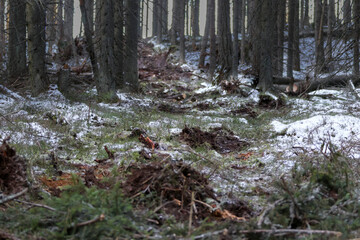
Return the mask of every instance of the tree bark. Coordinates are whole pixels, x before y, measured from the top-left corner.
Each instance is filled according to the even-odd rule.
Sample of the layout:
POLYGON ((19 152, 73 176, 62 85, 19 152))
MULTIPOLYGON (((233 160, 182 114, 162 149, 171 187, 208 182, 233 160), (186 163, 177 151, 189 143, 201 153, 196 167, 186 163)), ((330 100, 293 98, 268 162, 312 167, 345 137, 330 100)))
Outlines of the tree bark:
POLYGON ((315 15, 315 54, 316 68, 315 72, 318 73, 323 72, 325 68, 325 58, 323 42, 323 32, 324 12, 324 5, 322 0, 315 0, 315 9, 314 7, 315 15))
POLYGON ((64 0, 58 0, 57 14, 56 21, 57 27, 57 31, 56 42, 63 38, 64 32, 64 23, 63 18, 64 0))
POLYGON ((272 64, 272 54, 273 36, 273 32, 275 22, 275 18, 273 10, 273 0, 263 0, 261 5, 260 20, 261 31, 260 38, 260 46, 261 58, 260 71, 259 82, 258 87, 264 92, 272 88, 273 86, 272 75, 273 77, 272 64))
POLYGON ((162 0, 153 0, 153 23, 152 27, 153 32, 153 36, 157 36, 158 38, 158 34, 159 30, 158 31, 159 25, 159 21, 161 21, 161 18, 159 12, 159 5, 161 1, 162 0))
POLYGON ((47 7, 46 8, 46 39, 48 43, 48 53, 51 54, 53 45, 55 43, 56 37, 56 6, 55 2, 51 0, 47 0, 46 3, 47 7))
POLYGON ((45 34, 46 16, 44 6, 39 2, 33 1, 31 2, 27 2, 26 7, 26 16, 28 28, 28 46, 29 68, 29 77, 32 89, 32 95, 35 96, 39 95, 42 92, 46 91, 48 86, 48 82, 46 74, 45 57, 45 49, 46 45, 45 40, 45 34))
POLYGON ((196 39, 199 35, 200 37, 199 30, 199 18, 200 4, 199 0, 191 0, 191 10, 192 8, 191 15, 191 20, 192 38, 192 44, 194 51, 196 48, 196 39))
MULTIPOLYGON (((26 74, 27 73, 26 58, 26 0, 12 0, 8 2, 9 6, 9 35, 8 58, 8 66, 7 66, 9 78, 17 78, 26 74)), ((44 41, 45 37, 44 38, 40 41, 44 41)))
POLYGON ((332 60, 332 54, 333 56, 332 49, 333 30, 335 23, 335 0, 329 0, 328 15, 328 30, 327 35, 326 54, 326 60, 328 64, 331 64, 332 60))
POLYGON ((172 18, 171 36, 171 43, 172 45, 176 45, 176 41, 178 33, 179 33, 180 25, 180 9, 181 5, 180 3, 184 0, 173 0, 172 18))
POLYGON ((294 27, 295 21, 295 8, 296 10, 295 1, 297 0, 289 0, 289 18, 288 22, 289 28, 288 50, 287 69, 287 77, 289 78, 293 78, 293 73, 294 63, 293 58, 294 60, 294 31, 295 25, 294 27))
POLYGON ((349 26, 350 26, 352 17, 351 14, 351 0, 344 0, 343 7, 343 12, 344 16, 343 14, 344 26, 346 30, 349 26))
POLYGON ((229 77, 232 72, 232 41, 230 27, 230 4, 229 0, 224 0, 222 1, 218 1, 218 23, 217 21, 218 39, 219 44, 218 47, 219 57, 220 73, 218 82, 229 77))
POLYGON ((217 62, 216 53, 217 48, 216 43, 215 23, 215 0, 209 0, 209 25, 210 45, 210 55, 209 74, 208 72, 209 80, 212 81, 213 81, 217 62))
POLYGON ((238 26, 239 28, 239 17, 240 1, 238 0, 233 0, 233 45, 232 64, 232 74, 234 78, 237 78, 238 71, 239 57, 239 42, 238 38, 239 32, 238 26))
POLYGON ((5 54, 5 23, 4 25, 5 17, 5 0, 0 0, 0 70, 2 70, 3 60, 3 58, 5 54))
POLYGON ((64 9, 64 34, 67 41, 72 42, 73 38, 73 26, 74 8, 74 0, 65 0, 64 9))
POLYGON ((114 33, 115 40, 114 45, 114 73, 116 88, 123 88, 124 86, 124 76, 123 78, 124 70, 124 33, 123 28, 124 30, 124 1, 122 0, 116 0, 114 4, 114 8, 115 12, 114 15, 114 28, 115 26, 114 33))
POLYGON ((95 31, 94 30, 94 0, 89 0, 85 1, 85 6, 88 18, 88 20, 90 27, 91 32, 95 31))
POLYGON ((278 9, 278 15, 277 19, 278 29, 278 44, 277 42, 278 48, 278 59, 277 68, 278 66, 277 74, 282 76, 283 75, 284 67, 284 62, 283 64, 284 56, 284 36, 286 12, 286 0, 279 0, 278 9))
POLYGON ((299 26, 300 28, 299 15, 299 0, 295 0, 295 6, 294 25, 294 68, 292 68, 296 71, 300 71, 300 44, 299 39, 300 41, 299 34, 299 30, 300 32, 299 26))
POLYGON ((126 15, 126 51, 127 67, 125 73, 125 80, 126 88, 133 92, 138 92, 140 89, 138 78, 138 53, 137 49, 138 41, 138 28, 133 26, 138 26, 139 8, 139 0, 127 0, 127 7, 128 11, 126 15))
POLYGON ((259 9, 261 9, 262 2, 259 0, 249 0, 249 5, 248 23, 249 41, 251 44, 250 48, 251 52, 251 64, 255 75, 259 75, 260 71, 260 58, 261 60, 260 51, 260 41, 261 27, 261 23, 260 18, 261 14, 259 14, 259 9))
POLYGON ((241 59, 241 63, 244 64, 245 64, 245 48, 246 40, 246 24, 245 20, 246 14, 246 6, 247 0, 242 0, 241 11, 242 12, 241 17, 242 17, 241 24, 241 59))
POLYGON ((359 75, 359 48, 360 28, 360 2, 357 0, 355 0, 354 3, 354 31, 353 29, 354 34, 353 41, 354 41, 353 48, 353 66, 354 72, 352 72, 356 75, 359 75))
POLYGON ((206 18, 204 34, 202 38, 201 45, 201 49, 200 53, 199 62, 198 66, 201 68, 205 66, 205 58, 207 54, 206 51, 207 46, 209 38, 210 30, 210 25, 211 17, 210 15, 211 1, 209 0, 207 2, 207 7, 206 18))
POLYGON ((304 27, 308 27, 310 25, 309 10, 309 0, 304 0, 304 14, 303 25, 304 27))
POLYGON ((179 15, 180 22, 179 26, 180 42, 180 63, 185 63, 185 4, 186 4, 185 0, 179 0, 180 8, 179 13, 180 11, 180 17, 179 15))

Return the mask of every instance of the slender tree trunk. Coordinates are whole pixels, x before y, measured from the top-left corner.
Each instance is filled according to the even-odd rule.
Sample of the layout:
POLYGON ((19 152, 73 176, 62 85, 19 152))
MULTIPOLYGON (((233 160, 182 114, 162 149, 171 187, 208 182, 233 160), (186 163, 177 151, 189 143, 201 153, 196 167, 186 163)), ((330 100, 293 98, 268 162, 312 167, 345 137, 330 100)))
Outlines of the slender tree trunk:
POLYGON ((122 0, 116 0, 114 4, 114 11, 115 9, 114 18, 115 31, 114 34, 115 39, 114 46, 114 65, 115 69, 114 70, 114 74, 116 86, 118 88, 123 88, 124 86, 124 79, 123 75, 124 69, 124 31, 123 33, 124 25, 124 1, 122 0))
POLYGON ((181 5, 180 3, 184 0, 173 0, 172 18, 171 36, 171 43, 172 45, 176 45, 176 41, 178 33, 179 33, 180 25, 180 9, 181 5))
POLYGON ((259 9, 261 9, 262 1, 260 0, 251 0, 247 3, 249 3, 249 13, 248 30, 250 39, 249 41, 251 44, 250 48, 251 52, 251 56, 250 56, 254 74, 259 76, 260 70, 260 41, 261 27, 259 9))
POLYGON ((64 15, 64 33, 66 40, 72 42, 73 36, 73 27, 74 9, 74 0, 65 0, 64 15))
POLYGON ((45 37, 45 33, 46 15, 44 6, 37 2, 33 1, 31 2, 27 2, 26 7, 26 15, 28 30, 28 46, 29 68, 29 77, 32 89, 32 95, 35 96, 39 95, 42 92, 46 91, 48 86, 48 82, 46 74, 45 59, 45 52, 46 48, 45 37))
POLYGON ((151 0, 146 0, 146 22, 145 20, 146 24, 145 22, 146 28, 146 38, 148 37, 149 25, 149 1, 151 0))
POLYGON ((210 45, 210 55, 209 74, 209 80, 213 81, 216 67, 217 62, 216 53, 217 48, 216 43, 215 24, 215 0, 209 0, 209 25, 210 45))
POLYGON ((279 70, 278 63, 279 65, 278 56, 278 36, 279 38, 278 31, 278 23, 277 25, 278 17, 278 6, 280 2, 280 0, 273 0, 273 5, 272 3, 273 10, 272 8, 274 18, 274 22, 273 31, 274 31, 272 41, 273 39, 272 47, 273 45, 272 54, 272 64, 273 74, 276 75, 278 74, 278 68, 279 70))
POLYGON ((162 42, 162 36, 163 30, 162 26, 163 22, 162 16, 163 17, 162 11, 163 9, 163 0, 157 0, 157 5, 153 7, 158 9, 156 11, 157 15, 156 20, 157 20, 156 27, 157 28, 156 30, 157 42, 160 43, 162 42))
POLYGON ((5 54, 5 18, 5 0, 0 0, 0 70, 2 70, 2 66, 3 58, 5 54))
POLYGON ((87 12, 89 25, 90 25, 91 32, 95 31, 94 30, 94 0, 86 0, 85 3, 85 7, 87 12))
MULTIPOLYGON (((26 0, 12 0, 8 2, 10 11, 9 14, 9 31, 8 68, 7 66, 9 78, 16 78, 23 75, 27 73, 26 58, 26 16, 25 12, 26 6, 26 0)), ((41 40, 44 41, 45 37, 41 40)))
POLYGON ((153 0, 153 23, 152 27, 153 32, 153 36, 157 36, 158 32, 159 24, 160 13, 159 15, 159 5, 161 0, 153 0))
POLYGON ((299 0, 295 0, 295 6, 294 25, 294 68, 292 68, 296 71, 300 71, 300 38, 299 34, 300 28, 299 30, 300 25, 299 18, 299 0))
MULTIPOLYGON (((344 26, 346 30, 349 26, 350 27, 352 17, 351 14, 351 0, 344 0, 343 9, 344 18, 343 16, 344 22, 344 26)), ((354 0, 356 1, 358 0, 354 0)))
POLYGON ((180 37, 180 61, 181 63, 185 63, 185 4, 186 4, 185 0, 179 0, 180 8, 179 13, 180 11, 180 17, 179 15, 180 22, 179 27, 180 27, 179 31, 180 37))
POLYGON ((295 1, 297 0, 289 0, 289 16, 288 20, 289 30, 288 47, 287 70, 287 77, 289 78, 293 78, 294 60, 294 39, 295 33, 294 35, 295 23, 295 17, 296 5, 295 1))
POLYGON ((239 57, 239 43, 238 39, 239 31, 238 27, 239 25, 239 17, 240 1, 238 0, 233 0, 233 46, 232 65, 232 74, 234 78, 237 78, 238 71, 239 57))
POLYGON ((191 12, 191 17, 192 41, 193 50, 196 50, 196 38, 200 35, 199 32, 199 18, 200 4, 199 0, 191 0, 192 11, 191 12))
POLYGON ((241 26, 241 63, 244 64, 245 64, 245 53, 246 35, 246 24, 245 20, 246 14, 246 4, 247 0, 242 0, 241 13, 242 11, 241 17, 242 15, 241 26))
POLYGON ((64 23, 63 18, 64 0, 58 0, 57 17, 56 16, 57 31, 56 42, 63 38, 64 34, 64 23))
POLYGON ((278 48, 278 62, 277 67, 278 65, 278 69, 277 71, 278 75, 282 76, 284 71, 284 61, 283 63, 284 57, 284 36, 285 24, 286 4, 286 0, 279 0, 278 9, 278 15, 277 19, 278 29, 278 44, 277 42, 278 48))
POLYGON ((221 80, 229 77, 232 72, 232 43, 230 27, 230 4, 229 0, 225 0, 221 1, 218 1, 218 24, 217 28, 218 30, 219 50, 218 48, 219 56, 219 65, 221 66, 220 75, 221 80))
POLYGON ((359 75, 359 47, 360 29, 360 2, 357 0, 355 0, 354 3, 354 32, 354 40, 353 49, 354 53, 353 60, 354 70, 353 74, 358 75, 359 75))
POLYGON ((328 17, 328 31, 327 35, 326 54, 326 60, 329 65, 332 61, 332 54, 333 56, 332 49, 332 42, 333 28, 335 24, 335 0, 329 0, 328 17))
POLYGON ((309 0, 304 0, 304 17, 303 24, 304 28, 305 26, 309 26, 310 24, 309 9, 309 0))
POLYGON ((261 50, 261 60, 259 82, 258 86, 264 92, 272 88, 273 84, 272 58, 273 32, 275 22, 275 18, 273 10, 273 0, 263 0, 261 6, 260 20, 261 24, 260 44, 261 50))
POLYGON ((46 35, 46 39, 48 43, 48 53, 51 54, 53 45, 55 43, 56 37, 56 5, 54 1, 48 0, 47 0, 46 5, 47 3, 46 12, 46 35))
POLYGON ((128 11, 126 15, 126 55, 127 65, 125 73, 125 83, 129 88, 130 91, 137 92, 139 91, 138 70, 138 53, 137 49, 138 41, 138 28, 133 26, 138 26, 139 8, 139 0, 127 0, 127 7, 128 11))
POLYGON ((315 49, 316 73, 318 73, 322 72, 325 68, 325 59, 323 41, 323 35, 324 9, 324 5, 322 1, 323 0, 315 0, 315 9, 314 7, 315 14, 314 12, 315 18, 315 49))
POLYGON ((210 23, 211 19, 210 12, 211 4, 211 0, 208 0, 207 3, 207 7, 206 18, 204 35, 202 38, 201 45, 201 49, 200 53, 199 64, 198 66, 201 68, 205 66, 205 58, 207 54, 206 51, 207 46, 209 37, 210 29, 210 23))
MULTIPOLYGON (((100 42, 99 69, 99 76, 96 80, 96 84, 99 100, 109 102, 116 101, 117 99, 115 92, 115 81, 113 77, 114 75, 114 21, 113 0, 102 0, 101 13, 101 38, 100 42)), ((138 25, 133 25, 136 30, 138 25)), ((137 34, 134 38, 137 39, 137 34)))
POLYGON ((190 26, 189 21, 189 2, 188 0, 184 0, 185 2, 185 31, 186 29, 185 33, 188 37, 190 35, 189 30, 190 26))
POLYGON ((303 30, 304 28, 304 16, 305 4, 305 0, 300 0, 300 30, 303 30))
POLYGON ((161 25, 162 29, 162 33, 163 35, 167 35, 168 33, 168 0, 161 0, 163 1, 162 6, 163 6, 162 9, 162 23, 161 25))

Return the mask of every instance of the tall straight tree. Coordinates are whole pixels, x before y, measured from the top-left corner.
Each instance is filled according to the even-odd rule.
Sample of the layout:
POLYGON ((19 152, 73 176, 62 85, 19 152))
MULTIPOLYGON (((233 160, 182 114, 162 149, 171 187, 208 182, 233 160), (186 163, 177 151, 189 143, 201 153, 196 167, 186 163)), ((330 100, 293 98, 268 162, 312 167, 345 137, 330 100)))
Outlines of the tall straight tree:
POLYGON ((159 6, 161 2, 161 0, 153 0, 153 25, 152 23, 153 36, 157 36, 158 32, 159 25, 159 21, 161 21, 161 15, 159 11, 159 6))
MULTIPOLYGON (((114 66, 114 21, 113 0, 102 0, 101 9, 101 27, 99 59, 99 75, 96 80, 96 84, 98 95, 100 101, 116 101, 117 99, 115 92, 114 66)), ((133 28, 138 29, 137 27, 133 28)), ((135 38, 137 39, 137 35, 135 38)), ((134 25, 135 26, 139 25, 134 25)))
POLYGON ((216 55, 217 48, 216 43, 215 23, 215 0, 208 0, 209 2, 209 25, 210 45, 210 55, 209 74, 209 80, 213 81, 216 67, 217 62, 216 55))
POLYGON ((336 19, 335 14, 335 0, 329 0, 328 15, 328 20, 327 18, 328 24, 327 42, 326 47, 326 60, 329 65, 332 61, 333 49, 332 43, 333 35, 333 31, 335 24, 336 19))
POLYGON ((47 24, 46 31, 46 39, 48 43, 49 47, 48 48, 48 53, 52 54, 52 48, 56 40, 56 6, 55 2, 51 0, 47 0, 46 5, 47 3, 46 10, 46 26, 47 24))
POLYGON ((239 43, 238 39, 239 29, 238 30, 239 24, 239 20, 240 4, 240 0, 233 0, 233 46, 232 65, 232 73, 233 77, 237 78, 237 72, 239 60, 239 43))
POLYGON ((316 67, 315 72, 318 73, 322 72, 325 68, 325 58, 323 42, 324 42, 323 33, 323 25, 324 11, 325 9, 324 5, 323 0, 315 0, 314 17, 315 15, 315 55, 316 67))
POLYGON ((64 5, 64 34, 67 40, 68 41, 72 42, 73 36, 73 28, 74 10, 74 0, 65 0, 64 5))
POLYGON ((9 35, 8 58, 8 66, 7 66, 9 78, 16 78, 23 75, 27 73, 26 58, 26 15, 25 11, 26 7, 26 0, 12 0, 8 2, 9 6, 9 35))
POLYGON ((288 19, 289 30, 288 45, 288 49, 287 67, 287 77, 289 78, 293 78, 294 60, 294 41, 295 33, 294 35, 295 25, 295 21, 296 1, 298 0, 289 0, 289 15, 288 19))
POLYGON ((168 30, 168 0, 162 0, 162 7, 161 11, 162 17, 162 21, 161 25, 162 33, 163 35, 167 34, 168 30))
POLYGON ((1 71, 2 67, 3 58, 5 54, 5 18, 5 0, 0 0, 0 69, 1 71))
POLYGON ((284 41, 284 37, 286 9, 286 0, 280 0, 278 1, 278 5, 277 28, 278 40, 277 44, 278 48, 278 55, 277 53, 278 59, 278 63, 276 64, 277 68, 276 70, 276 74, 281 76, 283 75, 284 67, 283 69, 284 63, 283 64, 284 54, 284 47, 283 49, 284 41))
POLYGON ((114 35, 115 39, 114 46, 114 67, 115 67, 114 71, 114 75, 116 83, 116 88, 120 88, 124 87, 124 80, 123 76, 124 68, 124 30, 123 32, 124 26, 124 14, 123 14, 125 9, 124 6, 124 0, 116 0, 114 4, 114 24, 115 30, 114 35))
POLYGON ((248 3, 248 19, 247 23, 249 36, 249 41, 251 44, 251 48, 250 46, 251 54, 250 56, 251 60, 251 64, 253 69, 254 74, 259 75, 260 69, 260 40, 261 28, 260 17, 261 15, 259 14, 261 7, 262 3, 261 0, 249 0, 248 3))
POLYGON ((206 50, 208 44, 210 29, 210 15, 211 1, 209 0, 207 2, 206 20, 205 25, 204 34, 202 38, 201 45, 201 49, 200 53, 199 62, 198 66, 201 68, 204 67, 205 63, 205 59, 206 55, 207 55, 206 50))
POLYGON ((310 24, 309 9, 309 0, 303 0, 304 2, 304 16, 302 25, 303 27, 311 25, 310 24))
POLYGON ((137 49, 138 41, 138 27, 137 29, 139 18, 139 0, 127 0, 126 28, 126 51, 127 67, 125 73, 125 81, 126 87, 131 91, 135 92, 139 91, 138 70, 138 53, 137 49))
POLYGON ((245 41, 246 37, 245 32, 246 34, 246 23, 245 19, 246 15, 246 6, 247 0, 242 0, 241 11, 241 18, 242 16, 241 23, 241 63, 244 64, 245 62, 245 46, 246 42, 245 41))
POLYGON ((180 41, 179 45, 180 49, 180 61, 181 63, 185 63, 185 8, 186 0, 179 0, 180 7, 179 12, 180 13, 179 18, 179 29, 180 41))
POLYGON ((199 24, 200 6, 200 1, 198 0, 191 0, 191 20, 192 38, 192 43, 193 49, 196 49, 196 39, 199 35, 200 37, 199 30, 199 24))
POLYGON ((31 85, 32 95, 36 96, 47 89, 48 85, 48 82, 46 73, 45 58, 46 45, 45 40, 45 31, 44 31, 46 23, 45 5, 43 1, 39 0, 34 1, 27 1, 26 6, 26 15, 28 30, 28 49, 30 81, 31 85))
POLYGON ((56 21, 57 33, 56 40, 59 41, 59 39, 62 39, 64 34, 64 27, 63 14, 64 4, 64 0, 58 0, 57 12, 56 21))
POLYGON ((178 34, 180 30, 180 12, 181 2, 184 0, 173 0, 172 18, 171 35, 171 43, 172 45, 176 45, 176 39, 178 34))
MULTIPOLYGON (((220 76, 224 79, 228 78, 232 72, 232 41, 230 27, 230 0, 224 0, 222 1, 218 1, 218 19, 217 24, 219 48, 218 50, 219 54, 219 64, 221 68, 220 72, 220 76)), ((223 79, 219 79, 220 81, 223 79)))
POLYGON ((85 1, 85 7, 87 12, 88 20, 90 27, 90 28, 93 33, 94 23, 94 0, 89 0, 85 1))
POLYGON ((360 2, 357 0, 355 1, 354 2, 354 7, 353 5, 354 11, 354 31, 353 29, 354 34, 353 41, 354 41, 353 46, 353 66, 354 72, 352 72, 356 75, 359 75, 359 50, 360 30, 360 2))
POLYGON ((299 0, 295 0, 295 5, 294 24, 294 70, 299 71, 300 71, 300 30, 299 11, 299 0))
MULTIPOLYGON (((343 13, 344 25, 345 29, 349 27, 350 27, 352 17, 351 14, 351 0, 344 0, 343 5, 343 13)), ((356 3, 357 0, 355 0, 356 3)))

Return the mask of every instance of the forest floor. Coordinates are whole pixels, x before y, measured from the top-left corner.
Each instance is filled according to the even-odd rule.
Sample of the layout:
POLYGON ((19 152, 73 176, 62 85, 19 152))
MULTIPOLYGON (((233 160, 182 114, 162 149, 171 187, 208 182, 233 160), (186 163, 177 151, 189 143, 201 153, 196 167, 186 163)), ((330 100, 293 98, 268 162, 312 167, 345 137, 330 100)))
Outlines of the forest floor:
POLYGON ((0 139, 4 140, 0 150, 0 185, 3 189, 0 201, 30 186, 29 193, 0 205, 0 239, 79 239, 146 238, 197 239, 312 238, 347 238, 360 236, 359 200, 360 118, 360 103, 349 89, 322 89, 300 98, 283 95, 262 94, 251 86, 252 77, 240 72, 238 81, 224 81, 217 87, 208 81, 205 73, 197 67, 199 52, 187 52, 187 64, 178 65, 174 53, 163 60, 169 46, 141 43, 140 75, 142 94, 133 94, 118 92, 119 102, 110 104, 96 102, 96 88, 86 80, 87 75, 72 74, 73 91, 64 95, 59 91, 54 79, 49 91, 37 97, 31 97, 26 85, 0 85, 0 139), (79 84, 88 86, 85 91, 79 84))

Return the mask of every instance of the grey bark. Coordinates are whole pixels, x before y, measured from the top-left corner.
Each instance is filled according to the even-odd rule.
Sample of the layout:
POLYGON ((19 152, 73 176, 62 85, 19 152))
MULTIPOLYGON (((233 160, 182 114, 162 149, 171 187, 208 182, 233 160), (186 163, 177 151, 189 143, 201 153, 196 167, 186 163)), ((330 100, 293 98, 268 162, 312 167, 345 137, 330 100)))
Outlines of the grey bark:
POLYGON ((88 18, 88 20, 90 27, 91 32, 95 31, 94 30, 94 0, 89 0, 85 1, 85 6, 88 18))
POLYGON ((216 43, 215 23, 215 0, 209 0, 210 4, 209 5, 209 25, 210 45, 210 55, 209 74, 209 80, 213 80, 217 62, 216 53, 217 48, 216 43))
POLYGON ((201 45, 201 49, 200 54, 198 67, 199 66, 200 68, 205 66, 205 58, 207 54, 206 51, 207 46, 209 38, 210 28, 210 23, 211 17, 210 15, 211 1, 209 0, 207 2, 207 7, 206 18, 204 34, 202 38, 201 45))
POLYGON ((47 0, 46 15, 46 39, 48 43, 48 53, 52 54, 52 47, 56 40, 56 6, 55 2, 51 0, 47 0))
POLYGON ((233 0, 233 45, 232 64, 232 74, 234 78, 237 78, 239 58, 239 42, 238 38, 239 32, 238 26, 239 28, 239 17, 240 5, 240 1, 238 0, 233 0))
POLYGON ((5 23, 4 25, 5 17, 5 0, 0 0, 0 69, 1 71, 2 67, 3 58, 5 54, 5 23))
POLYGON ((56 42, 63 38, 64 32, 64 25, 63 16, 64 0, 58 0, 57 15, 56 19, 57 31, 56 42))
POLYGON ((309 26, 310 24, 309 9, 309 0, 304 0, 304 13, 303 24, 302 24, 305 28, 305 26, 309 26))
POLYGON ((73 37, 73 27, 74 9, 74 0, 65 0, 64 5, 64 34, 67 41, 71 41, 72 43, 73 37))
POLYGON ((179 33, 180 17, 180 9, 181 5, 179 4, 184 0, 173 0, 172 18, 171 36, 171 43, 172 45, 176 45, 176 41, 178 33, 179 33))
POLYGON ((277 74, 282 76, 284 69, 284 62, 283 64, 284 56, 284 37, 286 9, 286 0, 279 0, 278 9, 277 23, 278 25, 277 30, 278 28, 278 44, 277 42, 278 48, 278 61, 277 66, 278 68, 276 72, 277 72, 277 74))
POLYGON ((45 59, 45 49, 46 45, 45 40, 45 31, 46 17, 44 5, 41 1, 32 1, 26 3, 26 17, 28 28, 28 46, 29 68, 29 77, 31 85, 31 91, 33 96, 37 96, 42 92, 46 91, 48 86, 48 82, 46 74, 45 59))
POLYGON ((200 6, 200 0, 193 0, 191 1, 192 5, 191 17, 192 33, 193 37, 197 37, 200 36, 199 29, 199 24, 200 6))
POLYGON ((128 11, 126 15, 126 55, 127 65, 125 73, 125 82, 126 86, 130 91, 137 92, 139 91, 138 70, 138 53, 137 49, 138 41, 138 28, 133 26, 138 26, 139 8, 139 0, 127 0, 127 9, 128 11))
POLYGON ((162 6, 162 22, 161 26, 162 30, 162 34, 165 35, 168 33, 168 0, 161 0, 163 1, 162 6))
POLYGON ((272 75, 273 77, 272 64, 272 58, 273 32, 275 22, 275 18, 273 10, 273 0, 263 0, 261 6, 260 18, 261 34, 260 33, 261 60, 259 82, 258 87, 263 91, 267 91, 273 87, 272 75))
MULTIPOLYGON (((8 66, 7 66, 9 78, 16 78, 23 75, 27 73, 26 58, 26 15, 25 11, 26 7, 26 0, 12 0, 8 2, 9 6, 9 34, 8 57, 8 66)), ((45 37, 41 40, 44 41, 45 37)))
POLYGON ((333 30, 333 29, 335 25, 336 18, 335 17, 335 0, 329 0, 328 15, 328 20, 327 18, 328 24, 327 38, 326 51, 326 60, 329 65, 332 61, 332 54, 333 56, 332 48, 333 30))
POLYGON ((315 0, 315 9, 314 7, 315 14, 314 12, 315 18, 315 53, 316 69, 316 73, 319 73, 324 71, 325 67, 325 58, 323 42, 324 42, 323 32, 324 14, 324 5, 322 0, 315 0))
POLYGON ((278 66, 279 63, 278 58, 278 36, 279 38, 278 31, 278 23, 277 25, 278 17, 278 5, 280 2, 280 0, 273 0, 273 5, 272 3, 273 9, 274 21, 274 25, 273 29, 274 29, 273 37, 272 41, 273 40, 272 58, 272 62, 273 74, 279 74, 278 71, 279 67, 278 66))
POLYGON ((245 44, 246 34, 245 36, 246 30, 246 24, 245 20, 246 14, 246 4, 247 0, 242 0, 241 11, 242 12, 241 17, 242 17, 241 22, 241 56, 241 63, 244 64, 245 64, 245 44))
POLYGON ((260 71, 260 39, 261 27, 260 18, 261 14, 259 14, 260 8, 261 10, 262 1, 258 0, 251 0, 247 3, 249 3, 248 23, 249 41, 251 44, 250 48, 251 52, 250 59, 251 57, 251 64, 253 68, 253 72, 257 75, 259 75, 260 71))
POLYGON ((292 78, 293 77, 294 61, 294 39, 295 17, 295 13, 296 9, 295 2, 297 0, 289 0, 289 16, 288 20, 289 30, 288 49, 287 54, 288 52, 287 65, 287 76, 288 78, 292 78))
POLYGON ((300 30, 299 11, 299 0, 295 0, 295 6, 294 25, 294 70, 299 71, 300 71, 300 44, 299 40, 300 40, 299 34, 300 30))
POLYGON ((360 2, 357 0, 355 0, 354 3, 354 31, 353 29, 354 34, 353 41, 354 41, 353 48, 353 64, 354 72, 352 72, 356 75, 359 75, 359 49, 360 29, 360 2))
POLYGON ((180 12, 179 18, 180 20, 179 26, 180 44, 180 61, 181 63, 185 63, 185 4, 186 4, 185 0, 179 0, 180 8, 179 12, 180 12))
MULTIPOLYGON (((345 29, 349 27, 351 23, 352 16, 351 15, 351 0, 344 0, 343 7, 343 12, 344 16, 343 14, 344 25, 345 29)), ((356 1, 358 0, 354 0, 356 1)))
POLYGON ((114 34, 115 39, 114 46, 114 74, 116 86, 117 88, 121 88, 124 87, 124 76, 123 78, 124 70, 124 30, 123 32, 124 26, 124 4, 123 0, 116 0, 114 4, 114 11, 115 9, 114 18, 115 31, 114 34))
POLYGON ((218 1, 218 19, 217 24, 219 48, 218 47, 219 56, 220 74, 220 78, 218 82, 229 77, 232 72, 232 41, 230 27, 230 4, 229 0, 224 0, 222 1, 218 1))
MULTIPOLYGON (((97 92, 100 99, 100 101, 116 101, 117 99, 115 92, 115 79, 113 78, 114 74, 114 55, 113 51, 114 45, 114 21, 113 0, 102 0, 101 13, 101 37, 100 41, 99 70, 99 75, 96 81, 97 92)), ((133 28, 137 30, 139 28, 135 27, 133 28)), ((137 34, 134 38, 137 39, 137 34)), ((137 24, 132 26, 138 26, 137 24)))
POLYGON ((158 23, 161 22, 161 15, 159 11, 159 6, 161 2, 161 0, 153 0, 153 25, 152 23, 153 36, 158 36, 159 31, 158 29, 160 24, 158 23))

